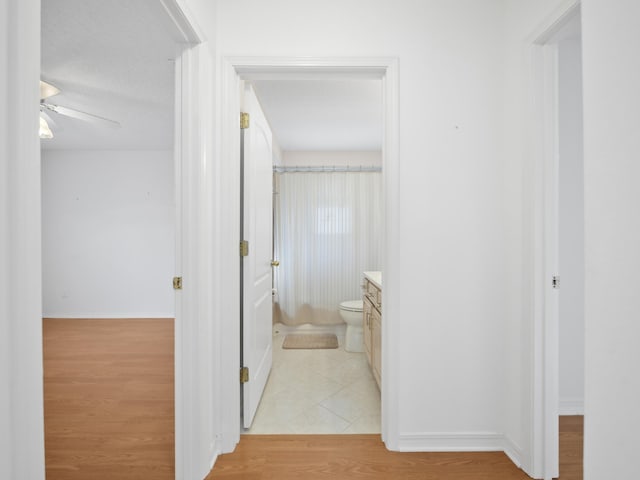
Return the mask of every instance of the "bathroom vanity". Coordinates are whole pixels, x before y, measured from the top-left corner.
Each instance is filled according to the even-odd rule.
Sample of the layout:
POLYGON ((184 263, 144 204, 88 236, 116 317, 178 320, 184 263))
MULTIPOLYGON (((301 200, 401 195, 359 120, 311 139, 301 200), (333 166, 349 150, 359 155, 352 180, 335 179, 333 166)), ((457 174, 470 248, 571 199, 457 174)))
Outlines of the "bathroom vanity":
POLYGON ((364 272, 363 297, 363 325, 365 350, 368 361, 379 388, 381 384, 381 333, 382 311, 382 276, 381 272, 364 272))

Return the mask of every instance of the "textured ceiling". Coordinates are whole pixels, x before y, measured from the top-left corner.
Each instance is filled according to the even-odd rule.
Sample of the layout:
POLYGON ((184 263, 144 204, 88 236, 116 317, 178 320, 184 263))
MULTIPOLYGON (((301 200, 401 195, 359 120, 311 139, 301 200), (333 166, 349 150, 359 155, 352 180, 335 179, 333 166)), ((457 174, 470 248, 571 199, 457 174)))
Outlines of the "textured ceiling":
MULTIPOLYGON (((177 52, 177 36, 159 0, 43 0, 42 5, 42 52, 41 71, 42 79, 58 87, 62 93, 47 100, 51 103, 72 108, 120 122, 123 128, 116 129, 52 113, 54 138, 40 141, 43 149, 171 149, 173 144, 174 81, 174 58, 177 52)), ((251 80, 282 150, 381 150, 382 108, 381 81, 377 79, 271 79, 251 80)))
POLYGON ((380 79, 305 79, 279 80, 255 80, 251 81, 275 136, 282 150, 288 151, 367 150, 380 150, 382 139, 382 84, 380 79))
POLYGON ((66 117, 52 113, 54 138, 40 141, 44 149, 172 149, 174 94, 174 57, 177 52, 174 34, 159 0, 44 0, 42 4, 42 46, 41 77, 58 87, 62 93, 47 100, 51 103, 76 109, 120 122, 123 128, 117 129, 66 117))

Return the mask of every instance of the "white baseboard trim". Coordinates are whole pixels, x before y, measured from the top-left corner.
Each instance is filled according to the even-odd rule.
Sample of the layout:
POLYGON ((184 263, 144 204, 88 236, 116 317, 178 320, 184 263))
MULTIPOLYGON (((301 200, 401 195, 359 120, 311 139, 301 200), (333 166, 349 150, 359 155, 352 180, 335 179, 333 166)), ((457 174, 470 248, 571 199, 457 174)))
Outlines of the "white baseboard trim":
POLYGON ((503 436, 504 452, 518 468, 522 468, 522 449, 510 438, 506 436, 503 436))
POLYGON ((85 320, 99 319, 171 319, 175 318, 175 313, 121 313, 99 314, 94 313, 86 314, 50 313, 47 312, 43 313, 43 318, 70 319, 87 319, 85 320))
POLYGON ((404 452, 446 452, 469 451, 504 451, 504 435, 492 432, 461 432, 459 433, 433 433, 411 434, 401 434, 399 438, 399 451, 404 452))
POLYGON ((584 415, 584 398, 561 398, 559 401, 559 415, 584 415))
POLYGON ((500 433, 492 432, 463 432, 461 433, 431 433, 400 435, 398 447, 398 451, 405 452, 466 452, 493 451, 504 452, 519 469, 522 464, 522 451, 511 439, 500 433))
POLYGON ((219 455, 218 451, 216 451, 212 456, 210 459, 209 466, 209 472, 211 472, 219 455))

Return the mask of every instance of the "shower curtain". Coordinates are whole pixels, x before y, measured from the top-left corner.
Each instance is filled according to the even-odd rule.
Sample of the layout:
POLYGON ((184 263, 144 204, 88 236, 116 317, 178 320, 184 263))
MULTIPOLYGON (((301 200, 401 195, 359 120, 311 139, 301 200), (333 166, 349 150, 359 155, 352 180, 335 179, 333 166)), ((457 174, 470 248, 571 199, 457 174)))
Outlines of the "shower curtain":
POLYGON ((382 181, 380 172, 276 172, 276 194, 274 198, 274 240, 275 258, 281 263, 274 273, 274 284, 277 292, 274 307, 274 321, 294 326, 303 324, 326 325, 343 323, 337 309, 341 301, 361 299, 362 271, 381 269, 382 238, 382 181))

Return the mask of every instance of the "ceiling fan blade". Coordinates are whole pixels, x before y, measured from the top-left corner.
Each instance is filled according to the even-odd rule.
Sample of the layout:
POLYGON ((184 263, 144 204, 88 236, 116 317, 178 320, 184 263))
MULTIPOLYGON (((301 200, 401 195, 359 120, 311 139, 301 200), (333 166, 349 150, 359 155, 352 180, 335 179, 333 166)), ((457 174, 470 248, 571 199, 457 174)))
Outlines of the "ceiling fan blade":
POLYGON ((41 100, 43 100, 52 96, 56 95, 60 93, 60 90, 56 87, 48 83, 41 80, 40 81, 40 96, 41 100))
POLYGON ((78 119, 111 127, 112 128, 120 128, 121 124, 117 121, 106 118, 78 110, 70 108, 47 103, 41 103, 45 108, 58 114, 78 119))

